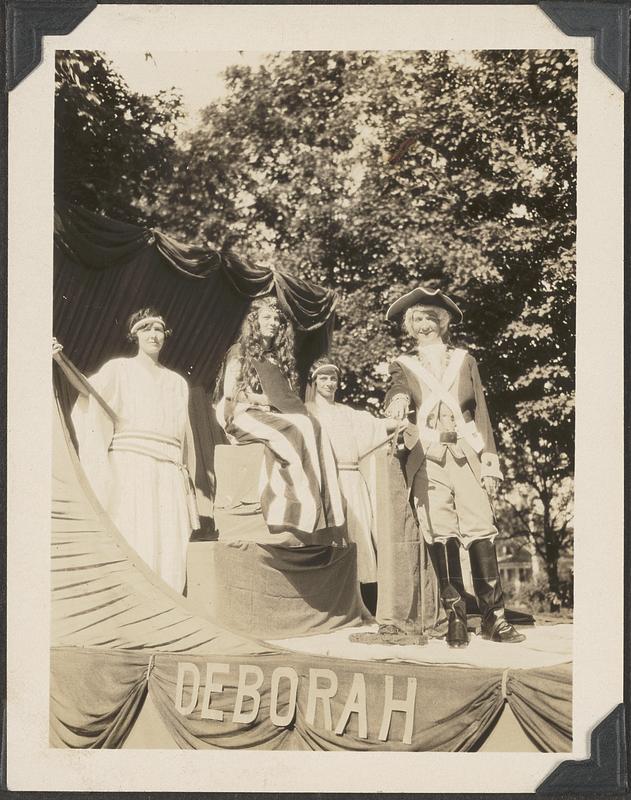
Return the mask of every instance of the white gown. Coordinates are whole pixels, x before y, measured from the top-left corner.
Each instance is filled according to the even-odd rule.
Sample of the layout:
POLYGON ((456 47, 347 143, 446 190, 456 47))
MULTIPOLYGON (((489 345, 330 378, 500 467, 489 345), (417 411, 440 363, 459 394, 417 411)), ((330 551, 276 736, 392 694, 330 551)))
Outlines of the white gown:
POLYGON ((377 534, 374 523, 374 492, 370 493, 366 478, 359 465, 364 457, 387 440, 386 420, 377 419, 367 412, 352 409, 342 404, 317 400, 306 404, 310 412, 317 417, 330 439, 338 467, 338 479, 344 502, 349 540, 357 545, 358 580, 363 583, 377 582, 377 534))
POLYGON ((183 592, 186 575, 186 550, 196 515, 191 503, 188 474, 194 476, 194 448, 188 413, 188 387, 184 378, 163 366, 143 363, 137 358, 117 358, 105 363, 88 381, 118 417, 115 424, 93 397, 79 397, 71 415, 78 439, 80 460, 97 497, 121 533, 151 569, 176 591, 183 592))

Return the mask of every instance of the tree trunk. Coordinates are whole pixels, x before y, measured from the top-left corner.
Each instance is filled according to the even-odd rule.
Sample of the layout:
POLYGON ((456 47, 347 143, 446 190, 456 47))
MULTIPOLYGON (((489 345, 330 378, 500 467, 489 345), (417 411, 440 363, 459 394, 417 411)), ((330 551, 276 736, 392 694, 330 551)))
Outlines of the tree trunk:
POLYGON ((548 580, 549 590, 558 595, 559 587, 558 564, 558 558, 546 559, 546 572, 548 580))
POLYGON ((559 595, 559 586, 558 563, 559 553, 558 542, 549 540, 555 535, 550 531, 546 537, 546 561, 545 565, 548 582, 549 591, 551 595, 550 602, 550 612, 559 612, 561 607, 561 603, 559 595))

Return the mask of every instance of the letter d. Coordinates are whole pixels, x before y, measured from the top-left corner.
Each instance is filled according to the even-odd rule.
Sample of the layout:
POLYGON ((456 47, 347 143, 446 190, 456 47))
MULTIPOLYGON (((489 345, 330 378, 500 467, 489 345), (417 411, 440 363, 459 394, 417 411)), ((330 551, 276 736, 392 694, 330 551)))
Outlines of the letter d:
POLYGON ((196 707, 200 685, 200 674, 196 664, 189 662, 178 662, 178 671, 175 698, 175 709, 181 715, 186 716, 192 712, 196 707), (190 673, 192 676, 191 696, 188 705, 183 706, 185 677, 186 673, 190 673))

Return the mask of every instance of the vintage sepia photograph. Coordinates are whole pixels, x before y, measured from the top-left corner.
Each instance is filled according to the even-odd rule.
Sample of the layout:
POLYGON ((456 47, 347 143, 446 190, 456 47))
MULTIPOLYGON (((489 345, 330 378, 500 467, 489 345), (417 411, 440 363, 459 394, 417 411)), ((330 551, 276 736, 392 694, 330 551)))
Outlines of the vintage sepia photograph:
POLYGON ((604 724, 623 732, 624 565, 623 482, 623 92, 601 67, 590 35, 570 35, 538 6, 146 5, 107 3, 42 36, 42 54, 11 90, 9 114, 7 677, 7 782, 10 790, 181 792, 435 793, 569 791, 568 771, 608 770, 599 760, 616 747, 598 736, 604 724))
POLYGON ((55 390, 50 744, 55 747, 262 748, 266 749, 568 752, 572 744, 572 653, 577 61, 574 50, 197 52, 56 51, 54 340, 55 390))

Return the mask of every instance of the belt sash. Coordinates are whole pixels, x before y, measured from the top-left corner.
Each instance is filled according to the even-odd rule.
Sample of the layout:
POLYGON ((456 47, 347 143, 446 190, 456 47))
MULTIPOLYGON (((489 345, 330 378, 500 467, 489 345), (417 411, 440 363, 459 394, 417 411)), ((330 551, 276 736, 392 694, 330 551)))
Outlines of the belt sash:
POLYGON ((149 457, 159 462, 169 463, 177 467, 183 479, 190 525, 192 530, 199 530, 200 522, 194 485, 187 467, 182 460, 182 442, 179 438, 165 436, 161 434, 149 431, 128 430, 115 433, 112 438, 109 448, 109 452, 128 452, 149 457))

